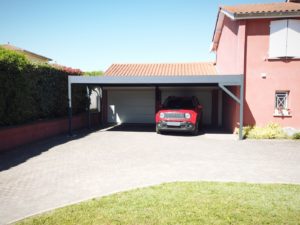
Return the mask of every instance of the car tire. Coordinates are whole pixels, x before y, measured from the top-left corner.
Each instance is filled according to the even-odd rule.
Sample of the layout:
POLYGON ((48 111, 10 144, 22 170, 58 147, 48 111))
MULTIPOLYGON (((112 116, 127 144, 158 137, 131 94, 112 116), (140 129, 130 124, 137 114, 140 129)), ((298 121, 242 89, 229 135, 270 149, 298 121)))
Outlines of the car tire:
POLYGON ((157 134, 161 134, 161 132, 158 128, 157 126, 156 128, 156 132, 157 134))
POLYGON ((199 118, 198 125, 198 131, 200 127, 201 130, 202 129, 203 121, 203 115, 202 112, 199 118))
POLYGON ((197 136, 199 131, 199 121, 197 121, 195 125, 195 127, 193 131, 192 130, 192 135, 197 136))

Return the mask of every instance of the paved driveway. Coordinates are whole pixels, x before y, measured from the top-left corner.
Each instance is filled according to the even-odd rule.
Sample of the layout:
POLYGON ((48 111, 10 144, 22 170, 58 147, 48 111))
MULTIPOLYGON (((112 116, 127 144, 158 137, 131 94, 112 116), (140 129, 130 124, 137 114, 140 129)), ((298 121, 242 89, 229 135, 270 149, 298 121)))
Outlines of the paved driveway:
POLYGON ((36 213, 94 197, 133 188, 174 181, 196 181, 200 180, 219 181, 230 181, 284 183, 300 183, 300 142, 290 141, 237 141, 230 135, 202 135, 195 137, 191 136, 167 135, 158 135, 153 132, 131 130, 127 131, 116 131, 107 131, 103 130, 86 135, 83 134, 71 139, 64 136, 38 143, 8 154, 0 154, 0 224, 4 224, 36 213))

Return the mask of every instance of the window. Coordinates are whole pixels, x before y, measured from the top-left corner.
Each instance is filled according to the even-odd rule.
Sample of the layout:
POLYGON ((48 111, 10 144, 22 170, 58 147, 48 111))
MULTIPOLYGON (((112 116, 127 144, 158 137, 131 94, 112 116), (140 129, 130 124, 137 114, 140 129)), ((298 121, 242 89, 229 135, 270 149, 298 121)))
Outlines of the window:
POLYGON ((286 20, 279 20, 271 21, 270 28, 270 37, 269 54, 269 58, 279 58, 283 57, 300 58, 300 20, 297 20, 290 19, 286 20))
POLYGON ((289 115, 288 102, 288 98, 289 92, 287 91, 277 91, 275 94, 275 116, 287 116, 289 115))
POLYGON ((167 98, 163 105, 163 108, 166 109, 194 109, 195 107, 195 105, 193 104, 193 100, 194 99, 190 98, 174 97, 171 97, 167 98))

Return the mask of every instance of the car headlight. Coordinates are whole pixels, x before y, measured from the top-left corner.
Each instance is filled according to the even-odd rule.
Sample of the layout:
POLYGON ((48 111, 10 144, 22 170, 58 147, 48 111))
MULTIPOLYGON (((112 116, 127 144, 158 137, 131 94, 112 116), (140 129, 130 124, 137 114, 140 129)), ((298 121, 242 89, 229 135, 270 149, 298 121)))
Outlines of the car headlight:
POLYGON ((164 113, 160 113, 160 118, 164 118, 165 116, 165 114, 164 113))
POLYGON ((186 119, 190 119, 191 117, 190 113, 185 113, 185 117, 186 119))

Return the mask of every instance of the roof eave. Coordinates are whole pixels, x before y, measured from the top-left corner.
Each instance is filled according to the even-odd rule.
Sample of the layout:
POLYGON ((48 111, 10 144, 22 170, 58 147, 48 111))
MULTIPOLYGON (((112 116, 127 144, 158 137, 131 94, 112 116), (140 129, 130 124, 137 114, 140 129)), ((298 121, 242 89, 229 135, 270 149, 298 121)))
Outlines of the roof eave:
POLYGON ((22 49, 22 51, 35 56, 42 59, 49 61, 53 61, 51 60, 53 59, 49 58, 46 57, 32 52, 22 49))
POLYGON ((236 14, 228 11, 224 9, 221 8, 220 12, 221 10, 221 12, 232 20, 236 20, 236 14))
POLYGON ((233 20, 250 19, 254 19, 273 18, 285 18, 296 17, 300 17, 300 11, 287 11, 269 12, 264 12, 246 13, 234 13, 224 9, 221 9, 221 12, 228 17, 233 20))
POLYGON ((220 6, 218 13, 217 19, 215 25, 215 27, 213 35, 212 42, 210 50, 211 52, 215 52, 217 50, 220 34, 222 30, 224 18, 224 12, 223 14, 222 10, 220 6))
POLYGON ((286 12, 273 12, 253 13, 233 13, 220 7, 219 10, 217 19, 214 31, 211 48, 210 50, 213 52, 217 51, 218 47, 219 40, 222 30, 223 23, 224 19, 224 16, 226 16, 232 20, 240 20, 257 19, 261 19, 282 18, 295 18, 300 17, 300 11, 286 12))

